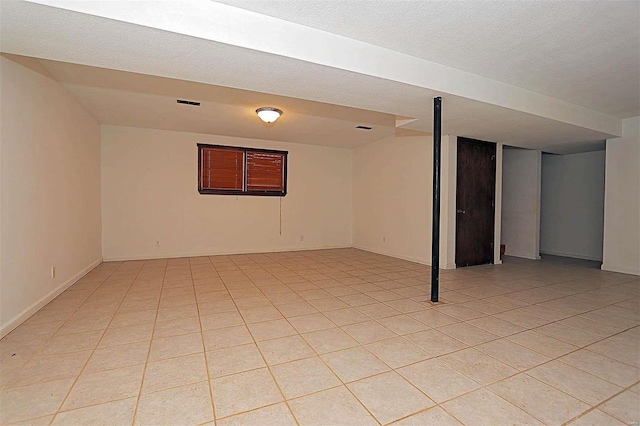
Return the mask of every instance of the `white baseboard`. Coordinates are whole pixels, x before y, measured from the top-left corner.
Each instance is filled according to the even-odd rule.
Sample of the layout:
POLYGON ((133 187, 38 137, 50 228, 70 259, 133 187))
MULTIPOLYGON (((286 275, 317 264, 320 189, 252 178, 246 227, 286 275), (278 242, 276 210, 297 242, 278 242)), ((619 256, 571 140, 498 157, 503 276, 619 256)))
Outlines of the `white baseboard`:
POLYGON ((542 258, 539 256, 533 256, 529 254, 516 253, 506 252, 505 255, 506 256, 521 258, 531 260, 539 260, 542 258))
POLYGON ((603 263, 601 266, 601 270, 620 273, 640 276, 640 268, 636 267, 630 267, 617 265, 613 265, 609 263, 603 263))
POLYGON ((122 261, 145 260, 160 259, 198 257, 225 255, 235 255, 248 254, 269 253, 303 251, 321 250, 326 249, 333 249, 350 248, 353 246, 345 245, 339 246, 329 246, 307 247, 276 248, 267 250, 263 249, 238 251, 215 251, 179 253, 168 253, 143 255, 108 256, 103 258, 103 262, 122 261))
MULTIPOLYGON (((353 248, 373 253, 391 257, 408 261, 421 264, 427 266, 431 266, 430 262, 423 259, 420 259, 408 256, 403 256, 392 253, 374 250, 369 248, 367 248, 360 246, 354 245, 353 248)), ((454 267, 455 269, 455 264, 454 267)))
POLYGON ((3 324, 0 328, 0 338, 2 338, 8 334, 39 310, 75 283, 104 261, 100 259, 95 261, 54 290, 37 301, 15 317, 6 324, 3 324))
POLYGON ((541 249, 540 254, 552 255, 555 256, 565 257, 584 260, 598 261, 602 262, 602 257, 597 257, 586 255, 559 252, 549 251, 548 250, 542 251, 541 249))

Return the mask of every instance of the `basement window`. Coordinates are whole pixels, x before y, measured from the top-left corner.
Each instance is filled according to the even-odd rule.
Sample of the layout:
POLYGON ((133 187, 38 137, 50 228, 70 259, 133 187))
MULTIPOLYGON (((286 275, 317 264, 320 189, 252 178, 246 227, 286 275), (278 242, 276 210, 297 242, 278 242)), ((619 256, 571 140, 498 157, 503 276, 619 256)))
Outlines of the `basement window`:
POLYGON ((281 151, 214 145, 198 144, 198 190, 200 194, 231 195, 286 196, 287 172, 287 151, 281 151))

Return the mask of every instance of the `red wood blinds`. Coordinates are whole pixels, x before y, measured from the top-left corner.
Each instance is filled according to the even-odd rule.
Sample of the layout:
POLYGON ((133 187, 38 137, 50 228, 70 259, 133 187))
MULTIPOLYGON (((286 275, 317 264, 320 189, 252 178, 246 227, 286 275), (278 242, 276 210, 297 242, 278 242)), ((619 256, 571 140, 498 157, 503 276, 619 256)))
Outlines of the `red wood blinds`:
POLYGON ((283 154, 254 151, 248 151, 246 164, 247 170, 247 190, 277 191, 282 192, 284 189, 284 174, 283 165, 285 156, 283 154))
POLYGON ((244 150, 213 148, 203 147, 201 151, 201 189, 207 189, 230 190, 243 190, 244 150))
POLYGON ((288 152, 284 151, 264 150, 250 148, 232 147, 198 144, 199 154, 199 192, 203 194, 250 195, 267 195, 282 196, 286 195, 287 158, 288 152))

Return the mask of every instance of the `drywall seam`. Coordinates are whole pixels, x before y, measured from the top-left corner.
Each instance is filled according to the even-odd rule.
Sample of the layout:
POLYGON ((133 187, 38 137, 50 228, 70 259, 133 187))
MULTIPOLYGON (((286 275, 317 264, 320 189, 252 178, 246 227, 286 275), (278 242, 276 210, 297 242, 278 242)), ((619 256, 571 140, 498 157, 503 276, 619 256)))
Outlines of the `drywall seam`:
POLYGON ((74 276, 72 277, 57 288, 37 301, 0 328, 0 338, 4 337, 30 317, 78 281, 103 262, 102 258, 93 262, 74 276))

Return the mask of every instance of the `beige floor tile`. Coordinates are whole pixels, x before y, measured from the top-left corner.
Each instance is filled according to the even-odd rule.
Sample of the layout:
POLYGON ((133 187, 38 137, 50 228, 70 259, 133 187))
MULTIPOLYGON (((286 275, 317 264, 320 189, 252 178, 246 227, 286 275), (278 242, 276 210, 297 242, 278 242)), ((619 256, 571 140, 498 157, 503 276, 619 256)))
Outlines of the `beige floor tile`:
POLYGON ((40 417, 32 419, 27 420, 23 422, 14 423, 13 422, 11 426, 49 426, 54 418, 56 416, 52 415, 47 415, 49 416, 40 417))
POLYGON ((403 336, 407 340, 419 347, 427 353, 429 357, 434 357, 439 356, 466 348, 467 345, 435 329, 428 330, 403 336))
POLYGON ((283 400, 282 396, 276 384, 266 368, 241 373, 210 380, 212 390, 216 416, 221 418, 280 402, 283 400))
POLYGON ((628 426, 628 424, 622 422, 606 414, 599 410, 593 410, 588 413, 569 423, 567 425, 576 426, 628 426))
POLYGON ((91 351, 84 351, 75 353, 51 355, 43 357, 34 358, 27 362, 13 378, 8 382, 8 387, 13 387, 24 386, 54 380, 78 376, 85 364, 91 354, 91 351))
POLYGON ((135 421, 135 425, 194 425, 214 420, 209 384, 207 381, 148 394, 142 395, 138 404, 135 421))
POLYGON ((370 344, 365 347, 392 368, 397 368, 418 362, 426 359, 431 356, 415 345, 406 340, 401 337, 395 337, 370 344))
POLYGON ((361 344, 366 344, 394 337, 396 336, 396 334, 374 321, 364 322, 343 326, 342 329, 361 344))
POLYGON ((399 315, 401 312, 396 310, 389 306, 383 303, 376 303, 372 304, 361 306, 356 307, 356 309, 368 316, 374 319, 380 319, 388 317, 395 316, 399 315))
POLYGON ((132 312, 116 313, 111 322, 110 326, 111 328, 132 326, 147 323, 152 323, 156 321, 157 310, 153 309, 152 310, 136 311, 132 312))
POLYGON ((507 339, 520 345, 552 358, 558 357, 578 349, 578 347, 543 334, 533 330, 529 330, 521 333, 515 334, 507 337, 507 339))
POLYGON ((434 407, 394 423, 397 426, 423 426, 427 425, 450 426, 462 426, 462 424, 440 407, 434 407))
POLYGON ((360 346, 323 355, 322 357, 329 366, 334 372, 343 382, 347 383, 387 371, 389 371, 389 367, 365 348, 360 346))
POLYGON ((547 424, 563 424, 590 408, 590 406, 525 374, 520 374, 489 386, 490 390, 547 424))
POLYGON ((278 305, 278 309, 284 317, 289 318, 296 317, 296 316, 313 314, 319 312, 313 306, 306 302, 297 302, 295 303, 286 304, 282 305, 278 305))
POLYGON ((72 385, 75 379, 62 379, 16 388, 0 390, 0 400, 2 403, 2 408, 0 411, 0 424, 7 424, 43 416, 54 413, 58 410, 72 385))
POLYGON ((363 322, 370 321, 369 317, 354 308, 347 308, 345 309, 340 309, 327 312, 326 311, 324 315, 326 316, 338 326, 343 326, 363 322))
POLYGON ((446 305, 437 307, 436 308, 439 312, 453 317, 458 319, 462 321, 466 321, 481 317, 486 315, 484 313, 471 308, 466 307, 461 305, 446 305))
POLYGON ((596 335, 561 324, 557 323, 552 323, 536 329, 536 331, 554 338, 579 347, 586 346, 601 339, 596 335))
POLYGON ((432 359, 399 369, 398 372, 402 375, 410 382, 421 390, 437 403, 440 403, 476 389, 480 387, 480 385, 457 371, 439 359, 432 359))
POLYGON ((395 333, 400 335, 404 335, 417 332, 422 331, 429 329, 429 327, 423 323, 412 318, 407 315, 398 315, 390 317, 383 318, 378 320, 378 322, 395 333))
POLYGON ((233 300, 224 300, 226 301, 208 302, 198 303, 196 310, 196 313, 202 316, 211 315, 228 312, 239 312, 233 300))
POLYGON ((110 346, 96 349, 91 357, 84 370, 85 373, 95 372, 105 370, 130 366, 145 363, 149 352, 150 342, 144 341, 124 345, 114 346, 110 346))
POLYGON ((340 381, 319 357, 314 357, 273 366, 271 370, 286 399, 290 399, 294 398, 340 385, 340 381))
POLYGON ((256 341, 260 341, 295 335, 299 333, 291 326, 287 320, 283 319, 274 320, 250 324, 248 324, 248 328, 256 341))
POLYGON ((506 339, 501 339, 476 346, 477 349, 520 371, 534 367, 550 360, 550 358, 526 348, 506 339))
POLYGON ((446 314, 437 309, 425 309, 427 310, 410 313, 409 316, 423 323, 432 328, 444 326, 456 323, 461 321, 459 319, 452 316, 446 314))
POLYGON ((319 311, 324 313, 335 310, 349 308, 347 307, 351 306, 346 303, 335 297, 320 299, 309 301, 310 304, 319 311))
POLYGON ((152 340, 149 356, 149 361, 153 361, 186 355, 204 352, 202 338, 202 334, 200 332, 164 338, 156 339, 152 340))
POLYGON ((371 377, 349 384, 348 387, 356 396, 383 425, 418 412, 435 405, 432 401, 414 387, 398 374, 394 372, 388 372, 375 376, 371 377))
POLYGON ((586 349, 591 351, 617 360, 636 367, 640 368, 640 339, 635 339, 632 341, 627 341, 612 339, 607 339, 590 345, 586 349))
POLYGON ((233 311, 229 312, 224 312, 210 315, 206 315, 200 316, 200 320, 203 331, 243 325, 244 325, 244 321, 242 317, 238 311, 233 311))
POLYGON ((349 419, 350 423, 364 426, 369 425, 378 425, 378 423, 346 388, 342 386, 313 394, 290 401, 289 404, 293 413, 301 425, 318 426, 339 425, 344 424, 345 419, 349 419))
POLYGON ((280 403, 241 414, 225 418, 216 422, 217 426, 247 426, 251 425, 270 426, 296 426, 297 424, 294 418, 286 404, 280 403))
POLYGON ((146 323, 132 326, 113 328, 108 328, 101 340, 98 346, 99 348, 103 347, 121 345, 138 342, 147 342, 151 340, 153 332, 154 324, 152 323, 146 323))
POLYGON ((67 353, 92 350, 97 346, 98 342, 102 336, 103 331, 90 331, 92 332, 87 332, 65 335, 56 335, 47 341, 41 352, 41 356, 47 355, 67 353))
POLYGON ((146 368, 141 393, 148 393, 198 382, 208 380, 207 369, 203 352, 197 354, 162 360, 148 363, 146 368))
POLYGON ((209 330, 202 333, 205 345, 207 351, 214 350, 251 343, 255 342, 254 341, 246 326, 238 326, 234 327, 231 327, 213 330, 209 330))
POLYGON ((153 337, 155 339, 200 332, 200 323, 199 318, 196 317, 192 318, 187 318, 170 321, 156 322, 154 330, 153 337))
POLYGON ((629 425, 635 425, 640 423, 640 396, 632 391, 625 391, 606 402, 598 408, 604 412, 629 425))
POLYGON ((505 425, 544 425, 542 423, 521 409, 485 389, 479 389, 442 404, 443 408, 465 424, 470 425, 486 426, 505 425))
POLYGON ((623 387, 627 387, 640 380, 640 370, 634 367, 584 349, 569 354, 559 358, 559 360, 574 367, 623 387))
POLYGON ((351 337, 339 328, 329 328, 331 329, 320 330, 308 333, 302 335, 307 342, 317 353, 322 354, 358 346, 358 342, 351 337))
POLYGON ((622 388, 604 380, 558 361, 554 361, 539 366, 527 372, 531 376, 572 396, 579 399, 588 404, 594 406, 622 390, 622 388))
POLYGON ((198 310, 202 307, 195 304, 190 305, 179 306, 171 307, 163 307, 158 310, 157 321, 168 321, 194 317, 198 317, 198 310))
POLYGON ((289 321, 294 328, 300 333, 306 333, 314 331, 326 329, 335 327, 336 325, 324 315, 320 313, 305 315, 289 318, 289 321))
POLYGON ((384 303, 402 313, 406 314, 419 312, 423 311, 428 308, 425 304, 414 301, 414 300, 404 298, 402 299, 386 301, 384 303))
POLYGON ((440 359, 458 371, 462 373, 471 379, 483 385, 492 383, 517 373, 517 370, 499 361, 492 357, 472 348, 442 356, 440 359))
POLYGON ((438 328, 438 331, 442 332, 470 346, 474 346, 499 338, 499 336, 467 323, 458 323, 438 328))
POLYGON ((99 426, 132 424, 136 407, 137 401, 136 397, 126 399, 63 412, 57 414, 52 425, 66 425, 70 426, 83 425, 91 425, 99 426))
POLYGON ((262 342, 258 342, 258 346, 268 365, 274 365, 282 363, 315 356, 316 354, 312 348, 306 343, 302 337, 298 336, 291 336, 262 342))
POLYGON ((525 328, 492 316, 487 316, 468 321, 468 323, 501 337, 512 335, 526 330, 525 328))
POLYGON ((247 324, 273 320, 282 319, 283 317, 279 310, 273 306, 268 306, 266 307, 262 307, 251 309, 241 310, 241 314, 247 324))
POLYGON ((209 371, 211 378, 214 378, 260 368, 267 367, 257 347, 253 342, 246 345, 236 346, 207 352, 207 359, 209 366, 209 371))
POLYGON ((62 410, 69 410, 131 397, 138 395, 144 370, 144 365, 139 365, 81 375, 76 382, 62 406, 62 410))

